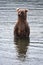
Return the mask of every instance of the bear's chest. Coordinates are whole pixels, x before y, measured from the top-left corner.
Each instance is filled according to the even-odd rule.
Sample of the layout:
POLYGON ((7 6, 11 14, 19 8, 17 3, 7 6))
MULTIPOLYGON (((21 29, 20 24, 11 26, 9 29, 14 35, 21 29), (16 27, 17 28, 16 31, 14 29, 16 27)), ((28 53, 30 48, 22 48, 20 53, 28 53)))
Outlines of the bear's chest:
POLYGON ((18 30, 21 32, 25 31, 25 23, 20 23, 18 26, 18 30))

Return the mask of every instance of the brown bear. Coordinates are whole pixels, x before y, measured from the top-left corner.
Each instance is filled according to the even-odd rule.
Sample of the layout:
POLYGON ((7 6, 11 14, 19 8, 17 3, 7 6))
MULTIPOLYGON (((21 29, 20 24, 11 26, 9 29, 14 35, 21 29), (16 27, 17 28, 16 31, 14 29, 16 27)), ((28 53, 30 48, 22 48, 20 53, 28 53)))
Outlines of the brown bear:
POLYGON ((18 36, 19 37, 28 37, 30 33, 30 28, 27 22, 27 14, 28 10, 26 9, 22 9, 18 8, 17 10, 18 14, 18 19, 14 29, 14 35, 18 36))

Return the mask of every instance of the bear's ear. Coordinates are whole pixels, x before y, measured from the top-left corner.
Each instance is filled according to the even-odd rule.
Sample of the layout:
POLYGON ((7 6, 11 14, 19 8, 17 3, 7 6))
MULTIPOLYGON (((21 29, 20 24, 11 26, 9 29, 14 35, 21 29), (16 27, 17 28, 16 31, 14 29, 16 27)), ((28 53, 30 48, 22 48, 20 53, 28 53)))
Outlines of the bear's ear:
POLYGON ((28 12, 28 9, 25 9, 25 12, 28 12))
POLYGON ((16 11, 18 12, 20 8, 17 8, 16 11))

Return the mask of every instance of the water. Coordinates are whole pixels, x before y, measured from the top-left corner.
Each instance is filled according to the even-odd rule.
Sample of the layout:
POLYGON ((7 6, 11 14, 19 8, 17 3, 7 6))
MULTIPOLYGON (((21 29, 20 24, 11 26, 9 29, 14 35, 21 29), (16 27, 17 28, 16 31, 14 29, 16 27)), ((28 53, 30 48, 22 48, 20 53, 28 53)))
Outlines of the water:
POLYGON ((25 3, 25 0, 24 1, 20 0, 15 1, 17 0, 0 0, 0 65, 43 65, 43 0, 27 0, 25 3), (16 8, 20 8, 18 7, 23 8, 27 8, 29 10, 28 12, 28 16, 27 20, 28 18, 28 22, 30 26, 30 38, 28 39, 20 39, 14 40, 14 36, 13 33, 15 24, 17 19, 17 15, 16 8))

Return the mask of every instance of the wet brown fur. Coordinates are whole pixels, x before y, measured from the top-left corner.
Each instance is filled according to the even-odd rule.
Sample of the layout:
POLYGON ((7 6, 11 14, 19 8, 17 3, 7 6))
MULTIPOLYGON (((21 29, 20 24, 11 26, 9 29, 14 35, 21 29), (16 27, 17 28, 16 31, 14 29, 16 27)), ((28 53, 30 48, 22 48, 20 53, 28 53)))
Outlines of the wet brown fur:
POLYGON ((27 22, 27 10, 25 9, 17 9, 18 15, 18 19, 14 29, 14 35, 18 36, 19 37, 28 37, 30 33, 30 28, 27 22))

